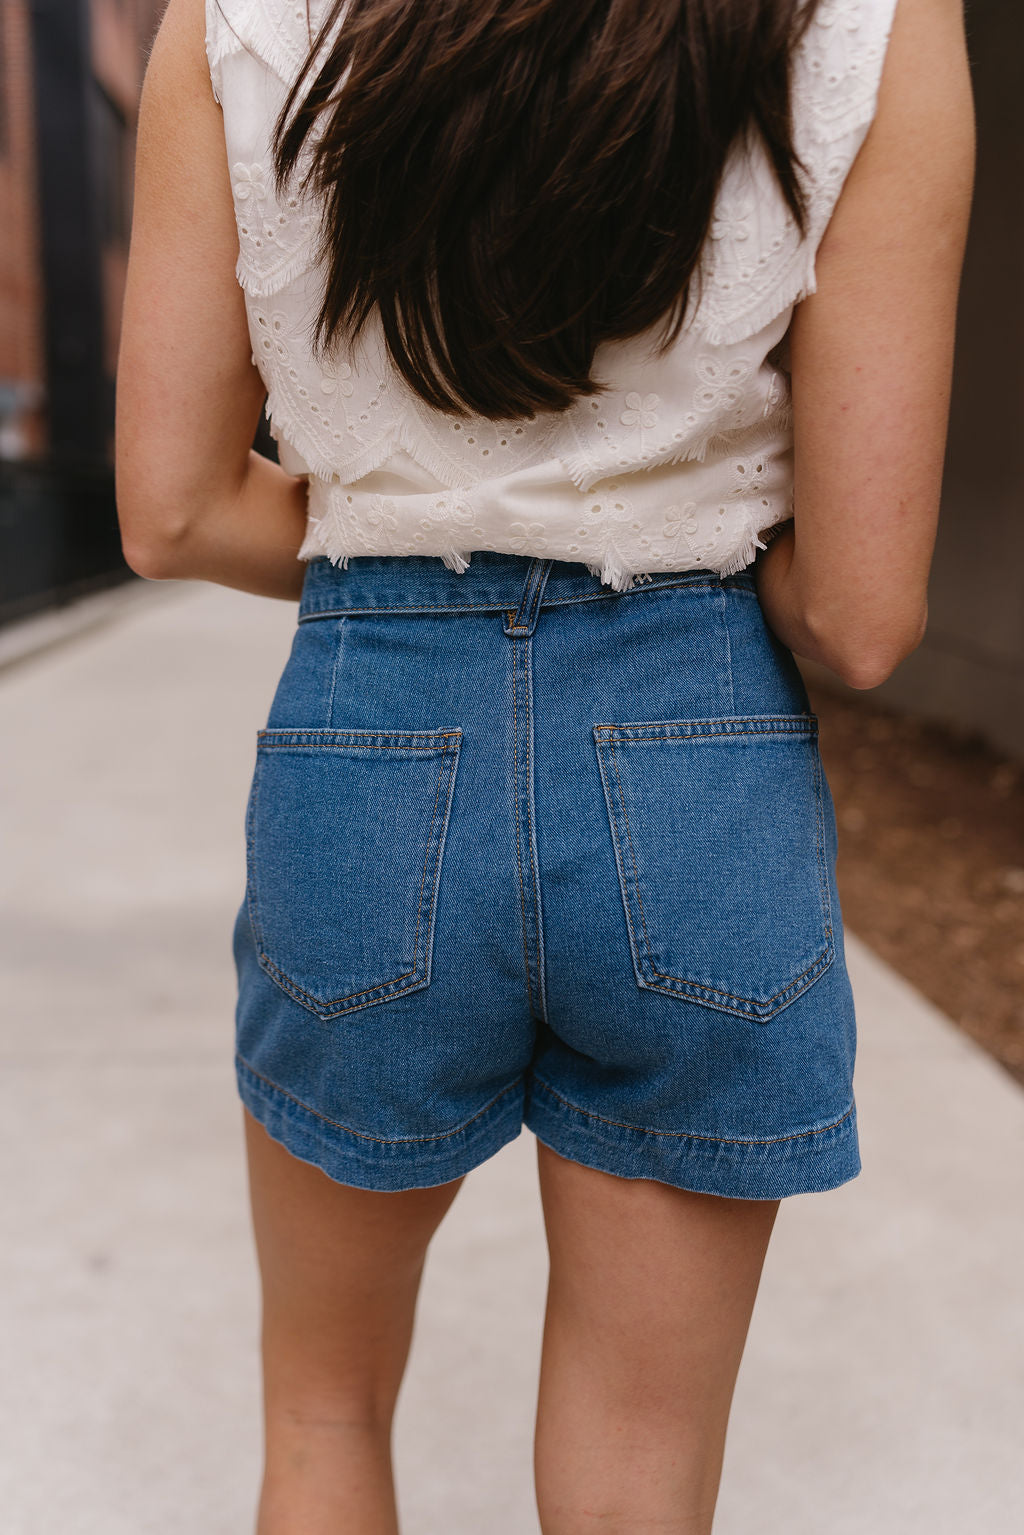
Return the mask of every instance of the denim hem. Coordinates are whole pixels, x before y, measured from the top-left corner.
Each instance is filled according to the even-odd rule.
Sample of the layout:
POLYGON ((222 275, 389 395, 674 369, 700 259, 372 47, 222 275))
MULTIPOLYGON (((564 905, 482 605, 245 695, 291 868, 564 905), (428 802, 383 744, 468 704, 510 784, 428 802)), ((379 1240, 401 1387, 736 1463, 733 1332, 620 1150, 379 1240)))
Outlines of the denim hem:
POLYGON ((252 1070, 240 1055, 235 1060, 237 1087, 243 1104, 271 1137, 298 1159, 313 1164, 338 1183, 374 1191, 396 1191, 440 1185, 460 1177, 487 1160, 522 1131, 523 1082, 519 1082, 499 1094, 483 1110, 448 1133, 433 1137, 380 1140, 354 1132, 321 1116, 252 1070))
POLYGON ((828 1191, 855 1178, 861 1172, 855 1103, 842 1118, 821 1128, 766 1141, 718 1139, 679 1132, 665 1132, 616 1123, 574 1106, 534 1077, 525 1111, 524 1123, 543 1144, 568 1159, 625 1178, 654 1180, 687 1190, 734 1198, 773 1200, 797 1194, 828 1191))

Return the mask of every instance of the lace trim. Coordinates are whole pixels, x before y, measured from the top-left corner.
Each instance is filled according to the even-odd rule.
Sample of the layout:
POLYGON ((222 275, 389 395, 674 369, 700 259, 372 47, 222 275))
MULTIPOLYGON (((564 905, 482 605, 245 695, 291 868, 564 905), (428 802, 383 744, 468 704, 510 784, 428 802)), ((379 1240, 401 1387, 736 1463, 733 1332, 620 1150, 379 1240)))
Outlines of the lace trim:
POLYGON ((281 201, 273 192, 271 167, 261 162, 251 163, 236 159, 230 166, 230 178, 239 242, 235 272, 238 282, 248 294, 259 298, 272 297, 316 265, 315 234, 319 218, 294 192, 281 201))
POLYGON ((638 569, 637 554, 619 547, 613 523, 589 550, 548 534, 543 524, 512 520, 497 536, 469 527, 476 514, 471 503, 438 495, 423 522, 418 544, 401 538, 402 521, 391 497, 373 496, 362 520, 352 509, 352 494, 343 495, 340 487, 316 485, 306 529, 297 557, 303 561, 324 557, 344 569, 351 558, 366 554, 427 554, 440 558, 448 568, 460 574, 470 566, 473 552, 530 553, 580 563, 615 591, 625 591, 655 573, 703 569, 727 576, 747 567, 766 546, 774 530, 792 515, 791 508, 767 519, 761 503, 731 503, 733 521, 727 533, 701 538, 694 504, 668 506, 663 513, 674 529, 680 551, 653 558, 646 569, 638 569))
MULTIPOLYGON (((308 32, 305 0, 219 0, 206 0, 207 36, 207 51, 219 59, 230 52, 251 51, 286 84, 290 84, 304 61, 311 37, 308 32)), ((314 8, 311 4, 310 24, 314 24, 314 8)))
POLYGON ((242 51, 242 43, 232 32, 215 0, 205 0, 205 18, 206 22, 205 45, 214 99, 222 105, 222 89, 221 63, 224 58, 233 53, 242 51))
MULTIPOLYGON (((641 475, 654 469, 688 463, 704 463, 708 456, 732 455, 740 452, 755 453, 777 442, 781 434, 789 431, 792 424, 792 407, 788 401, 766 418, 757 422, 725 431, 719 424, 686 445, 661 452, 648 460, 631 464, 628 473, 641 475)), ((586 495, 610 473, 607 467, 595 467, 584 451, 560 456, 560 462, 578 490, 586 495)))
POLYGON ((792 97, 795 146, 808 172, 808 229, 803 240, 779 191, 762 143, 736 153, 724 176, 702 268, 703 282, 699 303, 691 305, 686 324, 713 345, 728 345, 746 338, 816 291, 815 254, 849 171, 873 120, 896 0, 822 0, 794 58, 792 97))
POLYGON ((848 135, 874 114, 882 66, 895 11, 896 0, 820 0, 812 23, 799 44, 795 58, 794 82, 799 121, 801 104, 806 106, 812 135, 823 143, 848 135))

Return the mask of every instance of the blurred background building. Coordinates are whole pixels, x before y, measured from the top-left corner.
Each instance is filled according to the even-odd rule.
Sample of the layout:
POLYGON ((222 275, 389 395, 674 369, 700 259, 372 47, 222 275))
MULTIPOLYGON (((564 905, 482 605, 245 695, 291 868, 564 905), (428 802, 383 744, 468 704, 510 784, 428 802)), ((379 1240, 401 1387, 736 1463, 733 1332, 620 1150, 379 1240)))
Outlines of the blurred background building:
POLYGON ((122 291, 127 260, 137 107, 145 58, 165 0, 0 0, 0 210, 5 236, 0 246, 0 622, 130 575, 122 560, 114 504, 112 461, 114 381, 122 291))
MULTIPOLYGON (((130 218, 136 112, 142 72, 164 0, 0 0, 0 210, 6 237, 0 248, 0 624, 130 575, 121 558, 112 480, 113 383, 130 218)), ((1017 189, 1024 184, 1024 123, 1020 103, 1020 62, 1024 54, 1024 9, 1018 0, 966 0, 979 132, 977 187, 960 311, 957 362, 944 499, 925 642, 875 695, 883 702, 983 734, 996 748, 1024 755, 1024 491, 1014 452, 1024 421, 1024 215, 1017 189)))

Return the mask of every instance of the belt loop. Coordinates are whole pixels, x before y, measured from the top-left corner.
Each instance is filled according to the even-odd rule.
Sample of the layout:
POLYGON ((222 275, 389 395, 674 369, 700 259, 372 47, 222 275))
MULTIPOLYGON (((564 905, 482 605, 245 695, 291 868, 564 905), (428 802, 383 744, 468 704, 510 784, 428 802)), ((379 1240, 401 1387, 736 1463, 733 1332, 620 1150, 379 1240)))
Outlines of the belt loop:
POLYGON ((549 574, 554 561, 532 558, 528 569, 525 583, 516 613, 507 612, 504 623, 504 634, 514 637, 532 636, 537 623, 542 597, 549 574))

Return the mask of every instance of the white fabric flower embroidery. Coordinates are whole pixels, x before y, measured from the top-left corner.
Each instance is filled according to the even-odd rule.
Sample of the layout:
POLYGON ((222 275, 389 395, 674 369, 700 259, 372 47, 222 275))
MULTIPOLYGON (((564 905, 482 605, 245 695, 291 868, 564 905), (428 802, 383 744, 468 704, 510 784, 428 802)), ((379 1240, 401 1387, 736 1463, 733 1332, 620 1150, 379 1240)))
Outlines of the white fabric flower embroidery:
POLYGON ((349 398, 353 393, 352 370, 348 363, 342 362, 334 366, 332 373, 323 375, 320 382, 321 391, 326 395, 331 396, 337 393, 349 398))
POLYGON ((673 504, 665 508, 664 518, 661 534, 665 540, 674 544, 682 537, 694 537, 698 531, 697 508, 695 503, 689 502, 682 505, 673 504))
POLYGON ((638 427, 643 430, 651 430, 658 424, 657 407, 660 403, 658 394, 650 393, 643 396, 637 391, 629 391, 625 397, 626 409, 620 414, 620 420, 626 427, 638 427))
POLYGON ((264 201, 267 196, 267 184, 265 167, 260 163, 248 164, 238 162, 232 167, 233 183, 233 191, 238 202, 244 203, 252 199, 256 201, 264 201))
POLYGON ((544 524, 537 522, 515 522, 508 525, 506 530, 508 543, 513 553, 528 552, 534 549, 543 550, 547 548, 544 524))
POLYGON ((846 31, 855 32, 861 24, 861 9, 860 0, 821 0, 815 19, 817 25, 827 28, 839 23, 846 31))
POLYGON ((751 360, 744 358, 724 359, 709 353, 703 353, 696 359, 696 370, 701 381, 693 397, 695 408, 703 412, 722 410, 731 412, 742 399, 752 370, 751 360))
POLYGON ((765 490, 771 466, 771 457, 765 453, 746 460, 734 460, 730 465, 732 484, 729 491, 730 497, 740 499, 761 495, 765 490))
POLYGON ((741 197, 727 203, 721 202, 717 205, 710 227, 710 238, 715 241, 731 240, 738 242, 747 241, 750 237, 749 221, 754 211, 753 201, 748 197, 741 197))
POLYGON ((380 496, 373 496, 364 515, 367 527, 392 541, 398 532, 398 521, 393 503, 390 499, 380 496))

